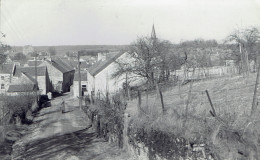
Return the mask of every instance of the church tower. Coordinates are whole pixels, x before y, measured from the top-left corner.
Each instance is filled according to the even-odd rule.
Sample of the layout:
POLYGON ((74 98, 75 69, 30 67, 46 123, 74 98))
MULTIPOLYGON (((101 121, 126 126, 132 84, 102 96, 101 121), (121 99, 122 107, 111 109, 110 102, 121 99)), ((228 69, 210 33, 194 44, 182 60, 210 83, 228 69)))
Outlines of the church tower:
POLYGON ((151 35, 151 39, 156 40, 158 38, 156 36, 154 24, 153 23, 151 35))

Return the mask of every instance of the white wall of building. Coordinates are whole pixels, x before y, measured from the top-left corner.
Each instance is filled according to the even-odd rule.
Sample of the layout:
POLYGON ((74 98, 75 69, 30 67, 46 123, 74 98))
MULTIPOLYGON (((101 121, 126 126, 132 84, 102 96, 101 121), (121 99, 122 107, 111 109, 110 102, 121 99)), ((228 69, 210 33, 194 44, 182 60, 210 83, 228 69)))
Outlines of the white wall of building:
MULTIPOLYGON (((78 85, 79 81, 74 81, 73 84, 73 97, 79 97, 79 83, 78 85)), ((87 91, 88 89, 88 81, 81 81, 81 86, 86 85, 87 87, 87 91)))

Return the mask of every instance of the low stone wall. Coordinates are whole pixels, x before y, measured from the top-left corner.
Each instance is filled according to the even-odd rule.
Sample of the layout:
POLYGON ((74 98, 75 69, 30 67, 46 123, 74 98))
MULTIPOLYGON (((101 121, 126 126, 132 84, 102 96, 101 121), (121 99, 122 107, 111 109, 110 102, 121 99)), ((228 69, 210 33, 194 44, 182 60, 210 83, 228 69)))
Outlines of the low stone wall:
POLYGON ((146 131, 143 128, 135 129, 135 131, 129 122, 131 117, 126 113, 125 116, 125 125, 127 128, 127 133, 124 132, 125 143, 124 145, 127 150, 135 159, 142 160, 156 160, 179 159, 198 159, 202 160, 207 159, 212 159, 211 156, 206 154, 205 148, 204 144, 191 144, 186 140, 184 138, 175 136, 175 135, 156 130, 152 130, 146 131))
POLYGON ((130 154, 134 159, 141 160, 156 160, 179 159, 198 159, 196 160, 212 159, 210 155, 207 154, 204 144, 193 144, 191 145, 188 141, 183 138, 172 135, 167 134, 156 130, 152 130, 148 133, 142 129, 134 130, 130 123, 131 116, 125 112, 124 117, 124 123, 123 121, 124 126, 121 133, 114 134, 108 131, 107 125, 102 122, 102 118, 98 115, 93 115, 92 117, 93 123, 92 127, 96 129, 96 132, 99 137, 107 139, 109 143, 117 143, 120 148, 122 148, 130 154))

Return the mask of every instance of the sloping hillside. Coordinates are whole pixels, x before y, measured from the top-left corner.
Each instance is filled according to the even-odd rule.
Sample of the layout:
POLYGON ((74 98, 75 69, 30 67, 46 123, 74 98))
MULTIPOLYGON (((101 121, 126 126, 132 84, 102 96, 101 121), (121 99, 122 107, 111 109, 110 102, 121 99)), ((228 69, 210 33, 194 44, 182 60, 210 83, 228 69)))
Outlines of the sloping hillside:
MULTIPOLYGON (((193 83, 191 91, 190 109, 195 110, 197 114, 201 111, 210 111, 210 105, 208 99, 204 90, 208 90, 210 96, 215 107, 217 112, 221 113, 225 111, 235 111, 241 113, 245 113, 249 114, 251 110, 252 100, 256 75, 252 73, 249 77, 245 78, 242 76, 224 77, 207 80, 203 80, 199 81, 193 83)), ((186 105, 185 101, 187 101, 190 84, 180 86, 176 86, 167 88, 163 88, 163 97, 166 109, 168 110, 168 115, 170 110, 176 109, 180 111, 184 109, 186 105)), ((148 96, 148 105, 146 102, 146 96, 143 92, 142 101, 142 108, 146 105, 150 106, 159 110, 161 109, 160 107, 161 103, 159 98, 155 92, 154 92, 148 96)), ((136 99, 129 102, 128 112, 135 113, 137 104, 137 99, 136 99)))
MULTIPOLYGON (((253 121, 249 118, 251 110, 256 74, 251 74, 245 78, 242 76, 224 77, 194 82, 190 82, 182 86, 164 87, 163 98, 166 110, 165 114, 162 114, 161 102, 158 95, 154 92, 148 95, 148 100, 145 93, 142 93, 141 115, 140 113, 138 117, 138 100, 134 99, 128 103, 127 110, 126 112, 130 113, 135 128, 145 128, 146 131, 153 130, 159 130, 166 133, 170 133, 187 139, 192 144, 196 144, 205 143, 210 152, 226 157, 230 155, 235 156, 243 154, 243 156, 250 154, 252 152, 256 153, 256 149, 259 133, 260 122, 259 117, 255 118, 253 121), (217 117, 214 117, 208 112, 212 110, 208 99, 205 90, 208 90, 214 107, 216 111, 217 117), (188 101, 188 95, 191 88, 190 98, 188 101)), ((258 107, 257 113, 259 113, 259 105, 258 107)))

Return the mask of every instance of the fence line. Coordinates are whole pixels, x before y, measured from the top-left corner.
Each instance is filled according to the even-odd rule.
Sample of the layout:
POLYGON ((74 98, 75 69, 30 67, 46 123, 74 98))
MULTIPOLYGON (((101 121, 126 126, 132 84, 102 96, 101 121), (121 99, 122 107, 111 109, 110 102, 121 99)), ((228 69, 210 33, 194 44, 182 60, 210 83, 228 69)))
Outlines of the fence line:
MULTIPOLYGON (((242 87, 229 88, 225 89, 215 90, 208 91, 212 93, 213 93, 221 91, 225 91, 228 90, 228 91, 232 90, 236 90, 243 89, 248 87, 252 87, 256 84, 252 84, 250 85, 246 85, 242 87)), ((177 95, 188 94, 189 91, 181 91, 181 93, 173 93, 168 95, 177 95)), ((193 90, 190 92, 194 93, 198 93, 205 94, 205 90, 193 90)), ((166 90, 164 93, 167 92, 166 90)))
POLYGON ((189 69, 185 70, 183 69, 174 71, 171 75, 174 76, 176 76, 183 79, 183 78, 187 80, 198 79, 202 79, 210 77, 219 77, 225 75, 233 75, 238 74, 239 69, 238 68, 237 66, 217 66, 213 67, 197 68, 195 68, 193 74, 193 69, 189 69))

